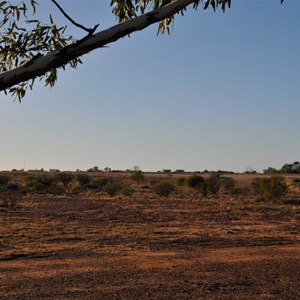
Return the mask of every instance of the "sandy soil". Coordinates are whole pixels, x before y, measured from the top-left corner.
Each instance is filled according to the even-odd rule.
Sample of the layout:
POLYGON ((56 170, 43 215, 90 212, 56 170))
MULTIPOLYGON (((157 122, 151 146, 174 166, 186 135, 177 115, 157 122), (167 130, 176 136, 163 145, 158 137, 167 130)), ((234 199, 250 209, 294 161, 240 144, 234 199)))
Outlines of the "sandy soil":
POLYGON ((288 201, 273 204, 260 202, 242 197, 236 200, 229 197, 214 199, 201 199, 196 196, 176 194, 166 199, 155 196, 146 189, 130 198, 120 197, 109 198, 104 195, 85 197, 59 197, 45 196, 27 197, 19 201, 15 209, 0 209, 0 300, 25 299, 283 299, 300 299, 300 272, 299 203, 288 201))

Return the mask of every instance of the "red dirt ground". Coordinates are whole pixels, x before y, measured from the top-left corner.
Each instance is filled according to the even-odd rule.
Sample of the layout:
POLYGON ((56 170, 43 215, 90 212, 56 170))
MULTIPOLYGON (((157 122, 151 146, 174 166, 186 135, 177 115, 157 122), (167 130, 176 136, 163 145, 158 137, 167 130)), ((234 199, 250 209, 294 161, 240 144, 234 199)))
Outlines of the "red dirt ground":
POLYGON ((156 196, 148 190, 143 190, 129 198, 118 196, 111 198, 104 195, 95 195, 88 197, 73 197, 33 196, 20 199, 15 209, 0 209, 0 300, 23 299, 196 299, 300 299, 299 283, 300 279, 299 206, 291 201, 283 201, 279 203, 265 203, 242 197, 234 198, 204 199, 184 194, 175 194, 166 199, 156 196))

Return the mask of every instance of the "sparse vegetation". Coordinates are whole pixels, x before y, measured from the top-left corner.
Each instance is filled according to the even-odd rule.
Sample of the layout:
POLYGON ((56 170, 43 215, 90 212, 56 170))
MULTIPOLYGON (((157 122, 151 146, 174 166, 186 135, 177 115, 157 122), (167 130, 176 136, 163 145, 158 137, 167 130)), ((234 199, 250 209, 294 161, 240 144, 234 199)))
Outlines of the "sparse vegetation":
POLYGON ((63 185, 67 188, 69 184, 73 181, 74 177, 74 175, 70 173, 65 173, 63 172, 58 174, 57 173, 56 178, 57 180, 63 183, 63 185))
POLYGON ((221 183, 220 178, 218 175, 214 174, 207 179, 207 185, 208 191, 214 195, 216 195, 219 191, 221 187, 221 183))
POLYGON ((292 179, 292 184, 296 186, 300 186, 300 178, 296 178, 292 179))
POLYGON ((152 186, 153 191, 160 196, 167 197, 172 193, 175 189, 173 184, 169 182, 160 182, 152 186))
MULTIPOLYGON (((223 177, 218 173, 214 173, 208 177, 203 177, 195 173, 187 177, 169 178, 165 181, 161 181, 161 175, 157 177, 150 177, 149 181, 139 186, 139 190, 135 185, 131 186, 128 182, 128 177, 119 177, 119 175, 103 176, 96 174, 89 175, 80 173, 80 174, 62 172, 58 174, 52 175, 46 173, 42 174, 32 174, 21 178, 19 182, 16 182, 15 178, 6 174, 0 176, 0 186, 2 195, 7 194, 40 194, 69 195, 69 196, 87 193, 90 195, 103 192, 110 196, 114 196, 118 194, 129 197, 135 192, 144 193, 152 192, 166 197, 175 190, 175 185, 180 187, 177 194, 188 195, 196 196, 187 192, 187 188, 191 188, 204 197, 210 195, 210 199, 219 194, 223 196, 230 195, 231 197, 243 195, 244 196, 253 196, 253 191, 266 201, 271 201, 282 198, 287 192, 288 188, 284 178, 279 176, 257 178, 250 184, 244 185, 244 184, 236 186, 236 181, 231 177, 223 177)), ((289 180, 289 185, 294 187, 293 191, 297 190, 296 187, 300 186, 300 178, 294 178, 289 180)), ((135 172, 140 175, 140 170, 135 172)))
POLYGON ((101 191, 103 187, 109 183, 112 183, 113 181, 114 180, 110 177, 102 177, 100 178, 96 178, 98 179, 94 180, 94 184, 97 185, 98 189, 98 191, 101 191))
POLYGON ((5 208, 9 208, 11 209, 16 207, 17 199, 20 193, 20 186, 16 183, 8 182, 12 179, 8 176, 0 176, 0 183, 1 181, 0 188, 0 206, 5 208))
POLYGON ((122 187, 121 191, 120 191, 122 195, 129 197, 133 195, 135 191, 134 190, 134 189, 127 185, 126 185, 122 187))
POLYGON ((198 189, 199 185, 205 181, 203 177, 199 175, 194 174, 186 178, 184 182, 186 186, 196 189, 198 189))
POLYGON ((285 196, 288 191, 288 187, 283 176, 273 176, 269 178, 257 178, 253 180, 252 185, 254 189, 255 192, 261 196, 263 200, 267 201, 271 201, 278 200, 284 196, 285 196))
POLYGON ((184 186, 185 180, 185 178, 183 177, 179 177, 181 178, 177 178, 176 181, 176 185, 179 186, 184 186))
POLYGON ((234 179, 230 178, 225 178, 223 181, 224 190, 227 192, 232 194, 235 193, 236 189, 236 183, 234 179))
POLYGON ((81 187, 85 187, 89 184, 91 183, 91 177, 89 175, 83 174, 78 174, 76 177, 76 178, 78 182, 81 187))
POLYGON ((141 170, 137 170, 139 171, 134 171, 131 176, 132 180, 135 181, 138 185, 139 187, 140 183, 141 183, 145 181, 145 177, 141 170))
POLYGON ((0 175, 0 186, 6 186, 10 180, 10 177, 5 175, 0 175))
POLYGON ((110 182, 103 186, 102 190, 110 196, 114 196, 120 192, 122 192, 121 191, 123 187, 122 183, 119 181, 113 181, 115 182, 110 182))

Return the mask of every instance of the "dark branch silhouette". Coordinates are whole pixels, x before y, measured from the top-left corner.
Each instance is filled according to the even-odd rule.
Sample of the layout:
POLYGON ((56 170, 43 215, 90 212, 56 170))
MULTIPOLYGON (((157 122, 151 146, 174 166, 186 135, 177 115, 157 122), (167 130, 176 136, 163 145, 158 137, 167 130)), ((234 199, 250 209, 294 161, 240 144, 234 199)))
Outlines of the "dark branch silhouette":
POLYGON ((96 25, 92 28, 88 28, 78 23, 71 18, 64 10, 59 4, 56 0, 51 0, 57 7, 61 12, 73 25, 82 29, 88 32, 89 35, 92 35, 95 31, 99 25, 99 24, 96 25))

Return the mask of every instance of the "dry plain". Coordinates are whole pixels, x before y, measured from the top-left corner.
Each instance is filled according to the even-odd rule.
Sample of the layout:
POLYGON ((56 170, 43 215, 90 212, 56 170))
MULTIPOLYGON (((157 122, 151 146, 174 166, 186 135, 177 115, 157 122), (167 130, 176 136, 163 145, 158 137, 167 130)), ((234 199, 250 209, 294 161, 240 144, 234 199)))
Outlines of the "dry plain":
MULTIPOLYGON (((28 195, 18 199, 15 208, 0 208, 0 300, 23 299, 214 299, 300 299, 299 281, 300 277, 299 201, 300 197, 300 188, 291 189, 286 198, 276 203, 257 201, 255 196, 221 194, 217 196, 204 198, 190 189, 181 188, 166 198, 157 196, 147 186, 139 187, 135 186, 136 191, 131 197, 121 196, 110 197, 103 193, 85 193, 74 196, 28 195)), ((243 189, 256 175, 231 175, 243 189)), ((171 181, 175 176, 148 174, 148 180, 159 177, 171 181)), ((112 174, 130 182, 126 174, 112 174)))

